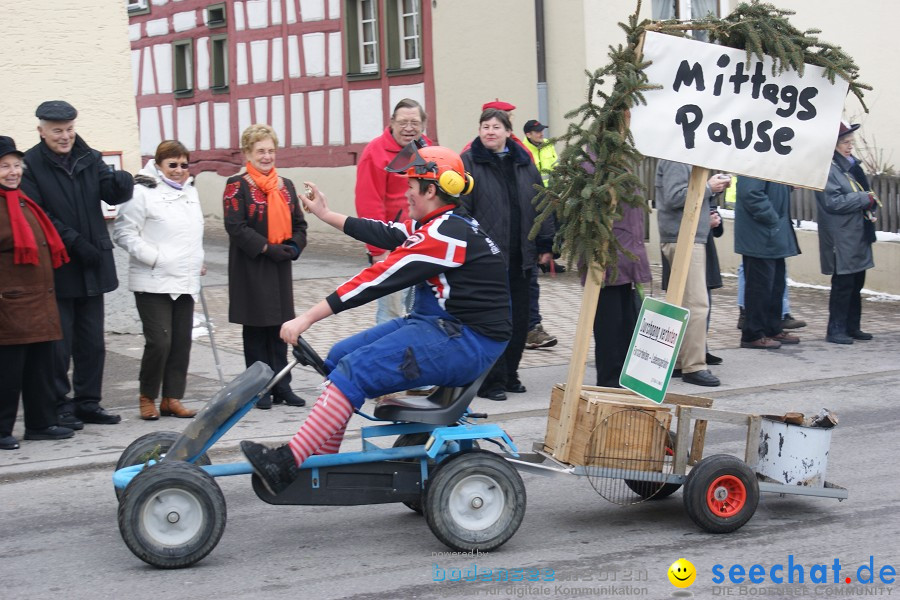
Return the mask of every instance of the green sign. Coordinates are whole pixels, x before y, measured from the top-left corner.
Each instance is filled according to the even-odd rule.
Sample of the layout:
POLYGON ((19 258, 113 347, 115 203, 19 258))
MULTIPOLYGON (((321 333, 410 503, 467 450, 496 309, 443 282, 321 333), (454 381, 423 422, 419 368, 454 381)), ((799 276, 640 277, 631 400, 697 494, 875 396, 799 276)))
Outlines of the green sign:
POLYGON ((661 403, 664 399, 681 343, 682 336, 690 317, 688 309, 651 298, 645 297, 620 378, 620 385, 657 403, 661 403))

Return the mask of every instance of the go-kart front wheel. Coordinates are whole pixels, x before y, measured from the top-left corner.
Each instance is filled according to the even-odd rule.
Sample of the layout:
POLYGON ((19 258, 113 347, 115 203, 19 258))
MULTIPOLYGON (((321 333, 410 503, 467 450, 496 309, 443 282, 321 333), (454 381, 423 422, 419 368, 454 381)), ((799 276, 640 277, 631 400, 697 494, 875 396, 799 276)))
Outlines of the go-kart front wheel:
POLYGON ((226 520, 226 508, 223 494, 213 478, 199 467, 189 463, 179 462, 161 462, 139 472, 124 491, 118 512, 118 521, 120 532, 127 546, 137 557, 151 565, 161 568, 180 568, 190 566, 201 560, 216 546, 224 531, 226 520))
MULTIPOLYGON (((168 451, 181 434, 173 431, 154 431, 136 439, 125 448, 117 462, 115 470, 130 466, 146 464, 150 460, 160 461, 168 451)), ((211 462, 206 453, 202 453, 193 463, 199 465, 210 465, 211 462)), ((121 502, 122 490, 115 488, 117 499, 121 502)))
POLYGON ((502 545, 514 535, 523 520, 526 507, 526 494, 524 485, 518 471, 500 456, 486 451, 475 450, 458 454, 444 461, 429 482, 425 496, 424 512, 428 525, 437 538, 454 550, 466 552, 494 550, 502 545))

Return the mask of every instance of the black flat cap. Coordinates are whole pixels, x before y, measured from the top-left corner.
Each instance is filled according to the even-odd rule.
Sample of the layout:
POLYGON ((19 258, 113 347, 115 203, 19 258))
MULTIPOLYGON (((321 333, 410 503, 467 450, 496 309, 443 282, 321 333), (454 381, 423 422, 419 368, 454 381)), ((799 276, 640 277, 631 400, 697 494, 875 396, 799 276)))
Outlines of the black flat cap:
POLYGON ((17 149, 14 141, 11 137, 7 136, 0 136, 0 158, 9 154, 17 154, 20 158, 24 157, 24 153, 17 149))
POLYGON ((42 120, 53 121, 70 121, 76 119, 77 115, 77 111, 72 105, 65 101, 60 100, 44 101, 39 105, 35 113, 36 117, 42 120))

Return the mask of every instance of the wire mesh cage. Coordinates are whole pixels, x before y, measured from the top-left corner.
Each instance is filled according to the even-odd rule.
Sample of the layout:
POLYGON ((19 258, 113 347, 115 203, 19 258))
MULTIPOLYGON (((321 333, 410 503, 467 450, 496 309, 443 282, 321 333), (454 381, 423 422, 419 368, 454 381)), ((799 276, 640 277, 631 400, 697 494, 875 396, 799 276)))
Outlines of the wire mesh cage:
POLYGON ((660 413, 636 408, 616 411, 597 423, 592 432, 584 452, 585 473, 591 485, 598 494, 611 502, 622 505, 635 504, 665 493, 670 485, 666 483, 667 476, 672 473, 672 443, 666 422, 659 419, 660 413))

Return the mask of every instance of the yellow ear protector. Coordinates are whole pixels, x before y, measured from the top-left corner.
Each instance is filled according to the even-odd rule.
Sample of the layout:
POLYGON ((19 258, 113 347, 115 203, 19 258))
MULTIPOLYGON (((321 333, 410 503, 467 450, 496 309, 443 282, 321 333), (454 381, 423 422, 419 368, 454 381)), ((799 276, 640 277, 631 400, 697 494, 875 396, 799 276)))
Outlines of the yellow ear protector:
POLYGON ((474 186, 474 181, 471 175, 466 172, 464 177, 452 169, 448 169, 439 175, 438 184, 442 190, 451 195, 456 196, 469 194, 472 190, 474 186))

